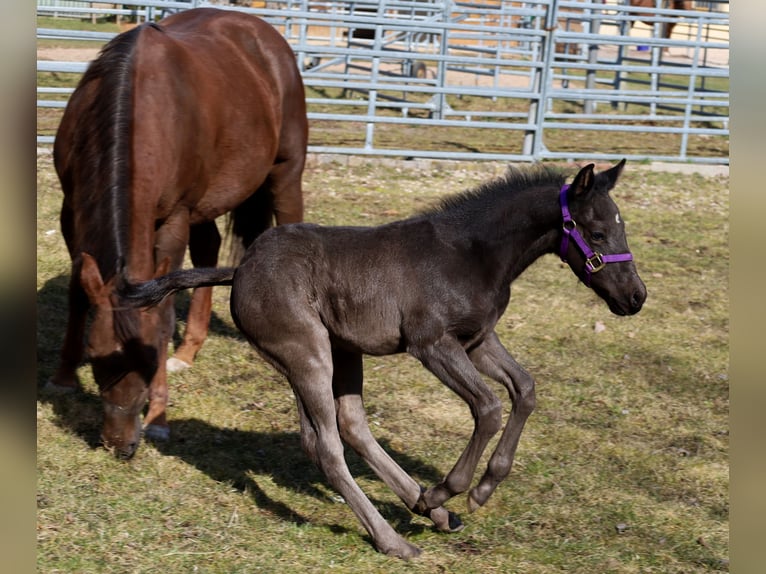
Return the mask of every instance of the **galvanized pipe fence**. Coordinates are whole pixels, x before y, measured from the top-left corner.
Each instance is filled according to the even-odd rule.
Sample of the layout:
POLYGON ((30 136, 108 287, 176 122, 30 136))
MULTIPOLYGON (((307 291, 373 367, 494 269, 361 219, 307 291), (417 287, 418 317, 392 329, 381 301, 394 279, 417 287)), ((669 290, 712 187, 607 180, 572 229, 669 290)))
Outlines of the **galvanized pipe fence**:
MULTIPOLYGON (((497 1, 361 1, 348 2, 293 0, 253 3, 249 6, 215 4, 205 1, 124 0, 115 6, 93 1, 38 0, 38 14, 83 18, 116 15, 134 22, 154 21, 170 13, 202 5, 257 14, 279 29, 292 46, 305 83, 312 131, 323 131, 322 144, 312 140, 309 151, 319 153, 454 159, 519 161, 628 159, 728 164, 728 153, 702 153, 689 150, 694 138, 724 138, 728 150, 729 76, 728 1, 696 2, 693 10, 670 10, 659 0, 655 8, 632 8, 626 0, 587 1, 563 0, 497 1), (655 154, 649 149, 626 154, 619 144, 597 152, 587 143, 608 132, 622 134, 624 142, 639 133, 674 138, 673 153, 655 154), (406 130, 408 146, 386 144, 391 129, 406 130), (557 134, 581 143, 562 150, 546 144, 557 134), (677 25, 671 38, 661 38, 662 25, 671 22, 677 25), (433 141, 450 142, 434 148, 433 141)), ((38 60, 38 108, 63 108, 73 88, 39 80, 47 74, 82 73, 88 63, 38 60)), ((105 42, 114 34, 38 27, 38 39, 105 42)), ((40 144, 53 142, 53 135, 37 133, 40 144)))

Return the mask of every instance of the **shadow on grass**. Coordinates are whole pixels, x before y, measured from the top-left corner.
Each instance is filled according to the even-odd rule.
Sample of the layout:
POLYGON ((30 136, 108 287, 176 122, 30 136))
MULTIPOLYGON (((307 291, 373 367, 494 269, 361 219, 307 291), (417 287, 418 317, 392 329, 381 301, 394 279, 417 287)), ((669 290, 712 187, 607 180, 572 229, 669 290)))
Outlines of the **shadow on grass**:
MULTIPOLYGON (((51 395, 39 392, 53 374, 57 366, 66 327, 68 308, 69 275, 59 275, 47 281, 37 293, 36 304, 36 329, 37 339, 36 344, 37 364, 36 383, 38 391, 37 396, 38 400, 52 406, 57 425, 79 436, 91 447, 96 448, 100 443, 100 432, 103 419, 103 410, 101 400, 97 394, 81 391, 66 395, 51 395)), ((239 332, 213 313, 210 325, 210 332, 224 337, 241 338, 239 332)), ((186 291, 176 296, 177 307, 184 315, 188 310, 190 296, 186 291)))
MULTIPOLYGON (((321 472, 303 453, 299 432, 262 432, 223 428, 198 419, 171 420, 172 435, 170 441, 156 441, 151 444, 161 453, 178 458, 193 466, 216 481, 230 484, 238 490, 249 494, 258 507, 285 521, 301 524, 321 522, 322 516, 303 516, 283 502, 270 497, 258 484, 256 475, 268 475, 275 485, 304 496, 309 496, 324 502, 338 503, 336 495, 321 472)), ((398 532, 413 534, 429 529, 427 525, 412 522, 412 515, 402 502, 382 501, 371 498, 373 503, 398 532)), ((396 462, 414 476, 421 484, 430 485, 439 481, 442 475, 439 470, 417 458, 392 449, 390 443, 381 439, 381 444, 396 462)), ((356 479, 379 480, 365 463, 351 449, 346 449, 346 458, 350 471, 356 479)), ((336 525, 327 525, 332 531, 345 532, 347 528, 336 525)))
MULTIPOLYGON (((53 373, 57 365, 60 349, 63 342, 66 325, 68 304, 67 297, 69 286, 69 275, 60 275, 49 280, 45 284, 37 293, 36 303, 37 313, 37 382, 38 388, 43 386, 53 373)), ((243 339, 239 331, 213 311, 208 332, 220 336, 235 339, 243 339)), ((177 318, 186 319, 190 302, 190 292, 184 290, 175 296, 177 318)), ((176 347, 180 344, 182 335, 177 328, 172 339, 176 347)))
MULTIPOLYGON (((311 521, 315 522, 321 517, 304 517, 287 505, 268 496, 251 476, 261 474, 269 475, 277 485, 327 502, 332 491, 324 477, 303 452, 299 432, 257 432, 223 428, 198 419, 171 420, 172 436, 169 441, 153 443, 159 452, 180 458, 217 481, 231 484, 242 492, 248 492, 259 507, 286 521, 302 524, 311 521)), ((56 366, 65 328, 67 313, 68 276, 61 275, 48 281, 37 293, 37 349, 38 361, 37 385, 40 389, 51 376, 56 366)), ((101 399, 97 394, 85 389, 66 395, 38 394, 38 401, 51 405, 57 426, 79 437, 91 448, 99 448, 103 411, 101 399)), ((441 471, 416 458, 396 451, 384 440, 382 445, 399 464, 425 485, 435 484, 443 477, 441 471)), ((400 533, 417 533, 427 529, 425 525, 411 522, 412 515, 402 503, 372 500, 381 512, 400 533)), ((346 452, 349 467, 354 477, 378 480, 367 465, 352 452, 346 452)), ((210 332, 221 336, 240 338, 240 333, 213 314, 210 332)), ((177 295, 177 309, 188 310, 189 294, 177 295)), ((345 528, 329 524, 331 530, 342 532, 345 528)))

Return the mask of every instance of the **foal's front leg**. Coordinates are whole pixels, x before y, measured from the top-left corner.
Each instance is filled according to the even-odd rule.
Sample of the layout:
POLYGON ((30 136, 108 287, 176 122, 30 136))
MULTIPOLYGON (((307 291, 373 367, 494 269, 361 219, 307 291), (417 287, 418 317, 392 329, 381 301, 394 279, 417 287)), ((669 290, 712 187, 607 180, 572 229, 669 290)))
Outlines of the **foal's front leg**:
POLYGON ((469 510, 473 511, 485 504, 500 482, 504 480, 510 472, 520 437, 525 423, 535 406, 535 382, 531 375, 514 360, 499 340, 496 334, 492 333, 483 343, 469 353, 469 357, 479 371, 506 387, 512 402, 512 408, 507 424, 489 461, 487 469, 478 484, 470 491, 468 499, 469 510))
POLYGON ((409 352, 421 361, 423 365, 466 402, 469 407, 474 420, 474 431, 465 449, 454 466, 441 483, 430 488, 423 493, 419 502, 421 510, 432 509, 442 506, 448 499, 467 490, 472 479, 480 458, 492 436, 502 427, 502 405, 471 362, 461 344, 452 336, 446 335, 432 345, 420 348, 410 348, 409 352))

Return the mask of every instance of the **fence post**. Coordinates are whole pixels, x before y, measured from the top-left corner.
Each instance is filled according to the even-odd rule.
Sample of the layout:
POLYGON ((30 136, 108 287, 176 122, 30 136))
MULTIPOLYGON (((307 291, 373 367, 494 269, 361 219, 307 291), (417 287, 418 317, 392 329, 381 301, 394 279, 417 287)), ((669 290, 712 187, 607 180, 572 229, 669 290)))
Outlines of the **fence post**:
MULTIPOLYGON (((588 45, 588 64, 598 64, 598 60, 599 44, 595 44, 591 41, 588 45)), ((585 86, 586 90, 593 90, 596 85, 596 79, 597 75, 595 70, 591 69, 586 72, 586 79, 585 86)), ((589 34, 599 34, 600 28, 600 18, 596 17, 589 21, 589 34)), ((591 114, 595 112, 596 104, 595 100, 587 98, 584 102, 584 113, 591 114)), ((589 16, 594 13, 589 7, 586 12, 589 16)), ((603 4, 604 0, 597 0, 599 3, 603 4)), ((600 10, 597 14, 601 14, 600 10)))
POLYGON ((442 119, 446 105, 446 95, 443 91, 447 81, 447 72, 448 66, 445 58, 449 52, 449 24, 452 7, 452 0, 446 0, 443 4, 443 11, 441 19, 442 26, 441 39, 439 47, 439 55, 442 56, 437 64, 437 76, 438 80, 437 85, 439 91, 433 99, 436 108, 431 112, 431 117, 435 119, 442 119))
POLYGON ((531 155, 534 161, 540 160, 544 149, 543 134, 543 126, 548 88, 551 84, 553 56, 555 52, 555 33, 558 17, 558 0, 550 0, 547 9, 544 26, 545 35, 542 40, 541 55, 542 67, 536 70, 533 89, 537 99, 530 101, 529 121, 534 124, 534 129, 526 132, 522 151, 523 155, 531 155))

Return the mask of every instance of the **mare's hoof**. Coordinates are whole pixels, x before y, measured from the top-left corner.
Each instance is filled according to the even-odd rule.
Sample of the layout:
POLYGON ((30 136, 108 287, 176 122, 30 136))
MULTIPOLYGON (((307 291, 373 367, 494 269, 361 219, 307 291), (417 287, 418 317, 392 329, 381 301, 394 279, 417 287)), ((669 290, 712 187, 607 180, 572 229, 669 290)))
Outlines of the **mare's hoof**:
POLYGON ((40 393, 44 395, 53 396, 57 396, 69 394, 73 393, 78 390, 78 386, 67 386, 55 384, 52 380, 48 380, 44 386, 40 389, 40 393))
POLYGON ((171 357, 167 359, 166 366, 168 372, 176 372, 184 370, 189 368, 192 366, 186 362, 175 357, 171 357))
POLYGON ((151 424, 144 427, 144 436, 148 439, 159 441, 168 441, 170 437, 170 430, 168 426, 164 426, 151 424))

